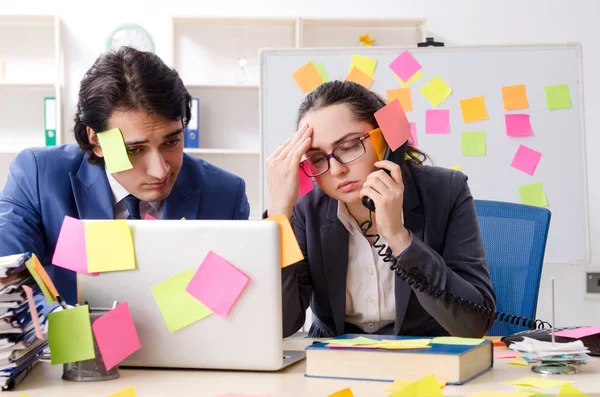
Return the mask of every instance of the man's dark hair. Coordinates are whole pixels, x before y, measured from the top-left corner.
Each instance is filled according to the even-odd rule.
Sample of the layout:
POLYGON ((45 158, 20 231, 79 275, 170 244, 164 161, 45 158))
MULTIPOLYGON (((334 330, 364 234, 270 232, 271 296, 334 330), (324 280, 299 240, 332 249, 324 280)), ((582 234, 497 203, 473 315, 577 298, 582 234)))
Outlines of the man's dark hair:
POLYGON ((160 116, 169 121, 182 121, 182 127, 187 126, 191 113, 191 97, 177 71, 167 66, 156 54, 149 52, 142 52, 129 47, 121 47, 115 52, 108 52, 100 56, 86 73, 81 82, 75 118, 74 135, 82 151, 88 153, 90 164, 103 164, 104 160, 96 156, 92 150, 94 145, 89 143, 86 127, 90 127, 97 133, 107 130, 108 120, 114 111, 142 110, 152 115, 160 116))

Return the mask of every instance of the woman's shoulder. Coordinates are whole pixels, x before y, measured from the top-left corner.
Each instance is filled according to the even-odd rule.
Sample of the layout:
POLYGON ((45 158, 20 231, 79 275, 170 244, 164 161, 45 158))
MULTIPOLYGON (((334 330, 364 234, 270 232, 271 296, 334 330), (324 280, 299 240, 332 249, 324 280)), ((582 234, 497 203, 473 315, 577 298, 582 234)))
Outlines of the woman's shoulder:
POLYGON ((409 164, 410 174, 422 198, 427 198, 436 200, 454 200, 464 189, 467 184, 468 177, 460 171, 437 166, 409 164))

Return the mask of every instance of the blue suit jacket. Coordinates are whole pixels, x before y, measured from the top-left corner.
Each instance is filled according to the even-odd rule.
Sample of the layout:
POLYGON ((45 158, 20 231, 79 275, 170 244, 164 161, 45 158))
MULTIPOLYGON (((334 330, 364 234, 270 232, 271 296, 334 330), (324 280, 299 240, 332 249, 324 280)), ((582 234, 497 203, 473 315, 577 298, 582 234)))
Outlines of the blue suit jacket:
MULTIPOLYGON (((47 268, 48 273, 67 302, 72 304, 76 303, 76 277, 74 272, 50 265, 63 219, 66 215, 81 219, 114 219, 113 198, 104 167, 90 164, 87 158, 76 145, 63 145, 50 148, 27 149, 20 153, 11 164, 10 171, 4 190, 0 194, 0 256, 26 252, 34 252, 47 268)), ((249 219, 249 204, 246 196, 244 180, 203 160, 184 155, 183 164, 170 196, 165 200, 163 219, 249 219)))

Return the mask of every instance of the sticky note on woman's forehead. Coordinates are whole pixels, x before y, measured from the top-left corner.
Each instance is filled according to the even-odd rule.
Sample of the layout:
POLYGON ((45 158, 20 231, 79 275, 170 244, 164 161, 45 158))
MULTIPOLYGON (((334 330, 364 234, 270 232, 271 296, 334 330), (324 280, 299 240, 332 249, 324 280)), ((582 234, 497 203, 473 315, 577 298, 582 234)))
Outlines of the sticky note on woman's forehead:
POLYGON ((119 128, 115 128, 110 130, 104 131, 97 134, 105 161, 105 166, 109 173, 115 173, 131 169, 133 168, 128 156, 123 137, 119 128))
POLYGON ((407 141, 411 136, 409 123, 405 113, 399 101, 396 99, 376 112, 374 115, 386 141, 392 151, 394 151, 407 141))

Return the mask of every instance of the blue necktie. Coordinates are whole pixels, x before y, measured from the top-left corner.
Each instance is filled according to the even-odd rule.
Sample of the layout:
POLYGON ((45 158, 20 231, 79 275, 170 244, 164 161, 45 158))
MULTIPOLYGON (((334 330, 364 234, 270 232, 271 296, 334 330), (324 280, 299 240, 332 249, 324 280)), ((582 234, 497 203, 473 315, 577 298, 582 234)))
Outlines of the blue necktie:
POLYGON ((139 205, 140 207, 140 199, 139 199, 131 194, 122 199, 128 211, 128 214, 127 219, 141 219, 139 205))

